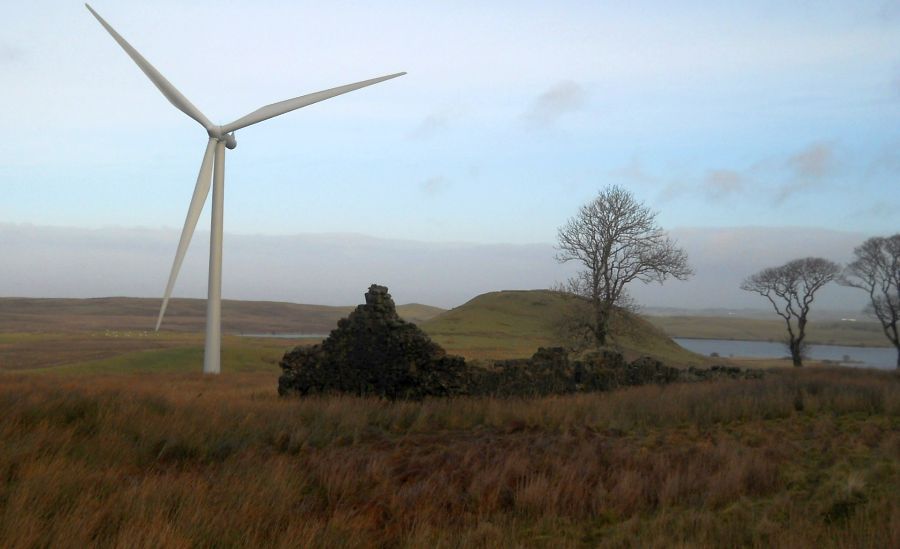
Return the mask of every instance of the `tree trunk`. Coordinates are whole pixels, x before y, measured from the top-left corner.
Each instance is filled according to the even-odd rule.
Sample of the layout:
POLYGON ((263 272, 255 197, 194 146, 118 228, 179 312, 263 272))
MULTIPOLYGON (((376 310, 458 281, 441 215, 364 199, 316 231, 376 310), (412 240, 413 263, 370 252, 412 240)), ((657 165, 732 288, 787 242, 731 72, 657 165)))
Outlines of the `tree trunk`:
POLYGON ((801 345, 799 341, 792 340, 789 346, 791 354, 792 362, 794 367, 802 367, 801 345))
POLYGON ((605 347, 608 327, 608 316, 602 304, 600 304, 595 307, 595 327, 594 332, 596 344, 598 349, 605 347))
POLYGON ((897 349, 897 358, 896 367, 899 371, 900 369, 900 346, 898 346, 897 349))

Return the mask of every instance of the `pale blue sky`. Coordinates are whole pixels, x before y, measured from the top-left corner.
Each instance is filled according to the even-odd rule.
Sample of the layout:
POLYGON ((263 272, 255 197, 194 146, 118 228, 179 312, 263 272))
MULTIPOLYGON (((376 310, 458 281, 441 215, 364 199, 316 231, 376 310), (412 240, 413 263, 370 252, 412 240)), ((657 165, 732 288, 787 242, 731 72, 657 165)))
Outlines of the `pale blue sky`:
MULTIPOLYGON (((429 241, 551 242, 559 225, 604 184, 621 183, 658 210, 665 227, 809 226, 880 235, 900 229, 900 2, 511 2, 395 3, 331 2, 97 2, 91 5, 212 120, 223 124, 265 104, 329 87, 403 70, 409 75, 324 102, 238 132, 238 148, 227 157, 225 231, 270 234, 345 232, 429 241)), ((7 4, 0 26, 0 222, 92 228, 106 226, 181 227, 207 137, 203 129, 171 106, 77 1, 7 4)))

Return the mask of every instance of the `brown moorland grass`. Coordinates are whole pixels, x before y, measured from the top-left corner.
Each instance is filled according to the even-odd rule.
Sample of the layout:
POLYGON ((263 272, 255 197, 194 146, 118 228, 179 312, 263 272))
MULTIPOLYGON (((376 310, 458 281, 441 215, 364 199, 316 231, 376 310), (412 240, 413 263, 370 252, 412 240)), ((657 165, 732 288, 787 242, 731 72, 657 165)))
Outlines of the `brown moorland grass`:
MULTIPOLYGON (((0 334, 12 332, 33 332, 48 333, 114 330, 125 331, 153 330, 161 302, 158 298, 107 297, 82 299, 70 298, 22 298, 0 297, 0 334)), ((222 301, 222 316, 223 330, 226 334, 255 333, 297 333, 328 334, 338 320, 351 312, 355 306, 332 306, 300 304, 283 302, 227 300, 222 301)), ((206 299, 172 298, 169 303, 163 328, 170 331, 187 332, 202 332, 205 325, 206 299)), ((441 308, 414 303, 397 306, 398 312, 406 321, 421 322, 443 312, 441 308)))
MULTIPOLYGON (((0 333, 0 371, 53 370, 82 374, 87 373, 130 372, 146 370, 186 371, 202 361, 203 333, 128 331, 94 332, 8 333, 0 333)), ((291 339, 224 336, 223 341, 223 362, 226 368, 259 370, 272 369, 287 350, 296 345, 317 343, 318 339, 291 339)))
POLYGON ((550 546, 670 547, 675 546, 900 547, 900 380, 894 372, 822 369, 777 371, 760 380, 639 387, 611 393, 519 400, 466 398, 408 403, 339 397, 286 400, 275 396, 275 373, 227 373, 217 378, 173 373, 68 376, 4 374, 0 382, 0 547, 129 547, 263 546, 286 547, 439 547, 550 546))

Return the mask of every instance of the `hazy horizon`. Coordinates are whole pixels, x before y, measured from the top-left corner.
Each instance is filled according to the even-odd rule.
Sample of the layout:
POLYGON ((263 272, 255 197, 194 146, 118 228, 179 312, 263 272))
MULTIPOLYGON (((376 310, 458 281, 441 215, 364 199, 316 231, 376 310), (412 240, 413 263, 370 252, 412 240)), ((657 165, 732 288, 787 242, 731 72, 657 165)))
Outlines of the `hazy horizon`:
MULTIPOLYGON (((486 291, 545 289, 573 274, 576 264, 557 264, 552 241, 527 244, 446 242, 387 239, 355 234, 248 235, 225 232, 223 298, 280 301, 328 305, 358 304, 370 283, 387 284, 397 303, 421 303, 451 309, 486 291)), ((179 232, 177 228, 99 228, 45 227, 27 224, 0 224, 0 240, 6 260, 0 264, 0 297, 161 297, 179 232)), ((642 307, 695 309, 768 309, 768 303, 762 297, 739 290, 740 281, 749 274, 803 255, 819 255, 842 263, 850 259, 853 247, 872 235, 812 228, 745 227, 741 228, 674 228, 670 232, 686 250, 696 274, 687 282, 669 281, 663 285, 634 283, 629 288, 642 307)), ((208 233, 201 228, 195 235, 174 291, 176 297, 206 298, 208 233)), ((864 292, 831 284, 816 297, 816 310, 861 311, 866 302, 864 292)))

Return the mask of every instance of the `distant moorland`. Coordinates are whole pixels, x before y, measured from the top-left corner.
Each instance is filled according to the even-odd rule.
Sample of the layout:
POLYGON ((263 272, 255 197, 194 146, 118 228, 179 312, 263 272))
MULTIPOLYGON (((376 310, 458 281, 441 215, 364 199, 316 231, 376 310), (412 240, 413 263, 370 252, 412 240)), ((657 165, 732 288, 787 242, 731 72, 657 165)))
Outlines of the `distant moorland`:
MULTIPOLYGON (((106 371, 115 370, 115 364, 176 364, 193 359, 201 353, 206 301, 198 299, 172 299, 160 333, 151 332, 161 301, 147 298, 50 299, 0 298, 0 371, 64 366, 106 371)), ((417 324, 449 351, 470 358, 510 358, 530 356, 538 347, 559 344, 557 324, 563 302, 553 291, 498 291, 479 296, 449 311, 421 304, 400 305, 397 310, 402 317, 417 324)), ((677 366, 709 364, 709 360, 682 349, 668 338, 675 337, 779 341, 784 337, 780 320, 736 317, 644 316, 621 314, 613 333, 613 344, 630 357, 645 353, 677 366)), ((225 300, 222 323, 226 334, 326 334, 354 308, 281 303, 225 300)), ((812 321, 809 328, 809 342, 849 345, 884 346, 886 340, 875 322, 812 321)), ((260 355, 274 364, 284 351, 302 340, 277 340, 227 336, 224 360, 240 363, 260 355)), ((748 361, 747 365, 778 365, 779 361, 748 361)))
MULTIPOLYGON (((730 316, 651 316, 645 317, 653 324, 673 337, 712 339, 726 339, 756 341, 784 341, 786 336, 785 322, 773 313, 769 319, 745 318, 730 316)), ((811 344, 822 344, 852 346, 883 347, 890 347, 890 342, 885 336, 878 322, 861 320, 852 322, 835 320, 816 321, 814 316, 807 328, 807 342, 811 344)))
MULTIPOLYGON (((116 330, 150 330, 154 327, 161 303, 160 298, 139 298, 109 297, 84 299, 12 298, 0 298, 0 332, 42 332, 116 330)), ((331 306, 298 304, 282 302, 223 300, 223 332, 232 334, 249 333, 263 334, 282 333, 327 334, 341 318, 348 314, 355 306, 331 306)), ((202 332, 205 324, 206 299, 172 298, 169 303, 161 330, 202 332)), ((443 312, 441 308, 418 304, 398 305, 398 313, 406 320, 417 323, 443 312)))

